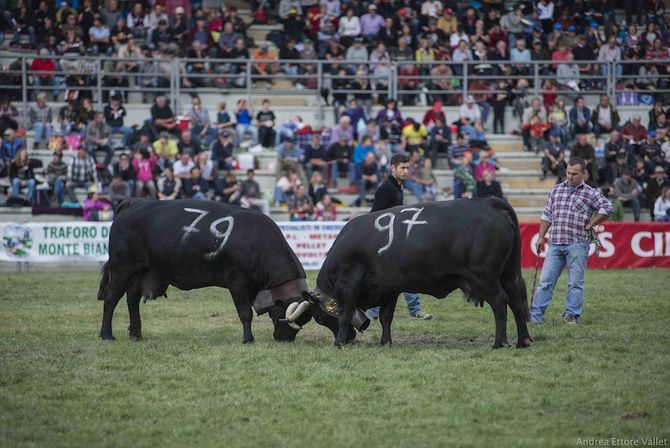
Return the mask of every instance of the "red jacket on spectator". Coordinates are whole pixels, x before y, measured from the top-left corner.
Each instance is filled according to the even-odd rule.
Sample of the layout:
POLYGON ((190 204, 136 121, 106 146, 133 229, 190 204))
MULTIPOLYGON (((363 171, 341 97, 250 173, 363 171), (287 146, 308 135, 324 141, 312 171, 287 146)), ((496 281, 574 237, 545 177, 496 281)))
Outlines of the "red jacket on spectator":
POLYGON ((56 63, 51 59, 34 59, 31 64, 30 69, 32 71, 36 71, 45 72, 45 75, 39 74, 35 74, 35 76, 39 76, 42 80, 50 79, 53 75, 56 69, 56 63))

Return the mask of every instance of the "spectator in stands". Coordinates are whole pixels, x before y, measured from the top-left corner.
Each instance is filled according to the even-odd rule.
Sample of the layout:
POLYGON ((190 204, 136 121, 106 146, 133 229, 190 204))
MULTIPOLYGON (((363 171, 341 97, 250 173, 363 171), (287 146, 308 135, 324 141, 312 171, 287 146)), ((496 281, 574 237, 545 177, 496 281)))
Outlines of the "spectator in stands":
POLYGON ((627 157, 627 163, 632 166, 635 159, 635 156, 639 154, 641 146, 644 142, 647 136, 647 130, 641 123, 641 117, 639 114, 635 114, 632 118, 632 120, 626 123, 620 130, 623 138, 625 142, 628 156, 627 157))
POLYGON ((471 144, 475 141, 478 142, 486 142, 486 137, 481 120, 481 114, 479 106, 475 102, 474 98, 470 95, 466 97, 464 104, 461 105, 459 109, 459 122, 460 126, 459 133, 462 133, 468 136, 471 144))
POLYGON ((475 180, 478 181, 482 180, 483 175, 484 171, 488 170, 493 173, 495 179, 496 165, 489 157, 488 153, 484 151, 481 151, 478 161, 475 168, 475 180))
MULTIPOLYGON (((647 183, 645 190, 645 197, 650 209, 652 221, 657 219, 656 213, 657 211, 655 206, 657 199, 663 195, 665 189, 670 188, 670 182, 667 178, 667 175, 663 166, 658 164, 654 169, 654 174, 647 183)), ((660 212, 665 216, 665 210, 660 212)), ((666 222, 669 219, 665 219, 666 222)))
POLYGON ((620 119, 618 112, 615 106, 609 103, 609 97, 606 95, 601 95, 599 104, 594 108, 592 116, 593 130, 598 139, 602 133, 608 133, 618 128, 620 119))
POLYGON ((29 162, 27 149, 22 148, 17 151, 15 156, 9 165, 8 171, 11 187, 10 197, 18 198, 20 194, 21 188, 27 188, 26 198, 29 203, 33 201, 36 184, 33 169, 29 162))
POLYGON ((189 178, 191 174, 191 168, 195 167, 195 162, 193 159, 193 154, 186 152, 180 154, 179 159, 172 165, 173 171, 175 176, 183 181, 189 178))
POLYGON ((105 106, 104 111, 105 122, 111 129, 112 134, 116 133, 122 135, 121 145, 125 147, 127 144, 128 138, 133 134, 133 129, 124 125, 124 118, 126 115, 126 111, 121 101, 122 98, 120 94, 115 94, 110 97, 110 102, 105 106))
POLYGON ((313 134, 311 138, 310 144, 304 147, 306 177, 311 179, 314 172, 319 172, 322 176, 326 176, 326 164, 327 152, 325 147, 321 142, 321 138, 319 134, 313 134))
POLYGON ((638 222, 640 218, 640 202, 638 197, 641 190, 641 188, 635 179, 632 178, 630 169, 625 169, 620 178, 616 179, 613 186, 616 199, 621 202, 625 206, 631 206, 633 209, 634 221, 638 222))
POLYGON ((529 151, 532 149, 531 140, 531 132, 533 125, 540 123, 541 124, 546 123, 546 111, 543 107, 539 98, 533 98, 531 101, 530 106, 524 109, 521 124, 521 129, 524 142, 524 150, 529 151))
POLYGON ((127 153, 123 153, 119 155, 119 160, 114 165, 113 171, 113 175, 120 175, 122 180, 130 186, 131 195, 135 190, 135 182, 136 174, 133 166, 127 153))
POLYGON ((156 197, 156 189, 153 178, 154 169, 158 163, 158 160, 153 150, 150 148, 146 151, 139 151, 134 154, 133 167, 136 174, 135 183, 135 197, 143 197, 145 190, 150 198, 155 199, 156 197))
POLYGON ((361 26, 359 17, 355 16, 353 8, 348 8, 345 15, 339 19, 338 29, 338 33, 340 37, 340 42, 346 47, 350 47, 356 37, 358 37, 361 33, 361 26))
POLYGON ((653 209, 653 214, 656 221, 663 222, 670 222, 670 186, 663 186, 661 195, 656 199, 653 209))
POLYGON ((580 91, 580 73, 579 66, 573 62, 574 60, 572 53, 567 53, 565 60, 557 65, 556 74, 556 80, 560 88, 566 90, 580 91))
POLYGON ((613 184, 616 177, 617 169, 617 164, 616 160, 618 155, 621 154, 626 155, 626 151, 624 142, 619 131, 613 130, 610 134, 610 139, 605 145, 604 150, 606 169, 605 168, 606 179, 608 183, 613 184))
POLYGON ((242 36, 234 31, 234 28, 232 23, 229 22, 224 25, 223 31, 220 35, 218 42, 219 48, 219 53, 220 57, 225 58, 229 58, 232 52, 238 39, 242 39, 242 36))
POLYGON ((354 174, 354 170, 352 162, 353 148, 350 142, 349 136, 345 133, 341 133, 336 142, 331 144, 328 150, 327 157, 330 168, 330 174, 331 186, 337 188, 338 182, 339 172, 343 172, 347 173, 350 182, 353 182, 354 174))
POLYGON ((440 116, 438 115, 435 119, 435 124, 430 131, 430 158, 432 166, 433 167, 437 166, 437 158, 439 153, 447 153, 451 144, 451 130, 446 124, 444 115, 440 116))
POLYGON ((103 23, 110 27, 116 23, 119 18, 123 18, 123 12, 119 9, 117 0, 106 0, 104 5, 100 9, 100 14, 103 20, 103 23))
POLYGON ((29 111, 29 118, 34 134, 34 148, 39 148, 43 141, 46 145, 50 139, 53 131, 52 124, 52 116, 53 116, 51 107, 46 104, 47 94, 41 91, 37 96, 37 100, 36 103, 31 105, 29 111))
POLYGON ((379 32, 384 26, 384 19, 381 15, 377 14, 377 4, 371 3, 368 8, 368 13, 363 15, 360 19, 361 31, 362 36, 366 38, 368 42, 372 42, 376 39, 379 32))
POLYGON ((46 174, 46 179, 50 189, 53 191, 53 198, 58 206, 63 202, 64 194, 64 189, 67 178, 67 164, 62 161, 63 155, 62 150, 54 151, 53 160, 47 165, 46 174))
POLYGON ((312 221, 313 219, 314 205, 311 198, 306 193, 306 188, 304 184, 302 184, 297 187, 296 193, 289 200, 289 217, 291 221, 312 221))
POLYGON ((656 131, 650 129, 647 133, 647 137, 645 141, 641 144, 638 156, 646 161, 653 161, 654 155, 662 152, 660 145, 656 139, 657 135, 656 131))
POLYGON ((462 156, 459 164, 456 164, 454 170, 453 194, 455 199, 462 198, 471 198, 473 194, 476 184, 474 173, 474 167, 472 161, 472 156, 470 151, 465 151, 462 156))
POLYGON ((127 16, 127 25, 130 29, 132 34, 135 38, 143 38, 146 36, 150 26, 149 21, 149 17, 144 10, 142 2, 135 2, 131 10, 127 16))
POLYGON ((436 124, 438 118, 442 120, 442 123, 446 123, 446 116, 442 108, 442 104, 440 101, 436 101, 431 108, 426 111, 423 118, 422 122, 430 131, 436 124))
POLYGON ((227 171, 223 177, 219 176, 216 180, 215 185, 215 195, 220 198, 220 201, 228 204, 240 206, 242 195, 242 188, 240 183, 237 179, 235 172, 231 171, 227 171))
POLYGON ((499 182, 495 180, 494 173, 492 170, 487 169, 482 172, 482 178, 476 185, 474 192, 474 197, 479 198, 498 197, 502 199, 503 198, 503 194, 501 186, 499 182))
POLYGON ((505 134, 505 110, 509 103, 511 98, 510 87, 506 80, 503 79, 498 81, 496 85, 496 89, 493 95, 492 106, 494 115, 493 124, 494 133, 498 133, 505 134))
POLYGON ((110 41, 111 43, 109 27, 102 23, 102 18, 98 15, 96 15, 92 26, 87 30, 89 38, 89 48, 92 55, 94 56, 107 54, 111 50, 110 41))
POLYGON ((591 144, 587 142, 587 134, 581 133, 576 136, 576 142, 571 149, 571 157, 578 157, 584 160, 586 164, 586 170, 588 173, 588 177, 584 179, 586 183, 594 187, 598 185, 598 169, 595 160, 595 150, 591 144))
POLYGON ((162 167, 172 165, 176 159, 179 152, 177 143, 168 132, 163 131, 159 134, 159 138, 151 144, 153 150, 152 152, 156 158, 156 162, 162 167))
POLYGON ((367 48, 363 45, 364 39, 363 37, 355 37, 352 45, 346 51, 345 58, 348 62, 352 62, 352 64, 347 66, 347 70, 350 74, 354 74, 361 70, 367 70, 367 62, 369 57, 367 48))
POLYGON ((167 103, 167 98, 163 95, 158 95, 155 100, 154 104, 151 108, 151 120, 157 132, 159 133, 164 131, 178 135, 180 131, 179 127, 172 110, 167 103))
POLYGON ((19 6, 17 14, 13 17, 12 21, 14 28, 14 36, 12 42, 13 45, 19 45, 21 35, 28 35, 30 45, 34 48, 36 41, 34 22, 28 9, 25 5, 20 7, 19 6))
POLYGON ((351 119, 347 116, 340 117, 338 125, 334 128, 331 134, 330 143, 331 145, 339 141, 340 141, 340 136, 345 136, 347 140, 347 144, 352 145, 354 132, 351 123, 351 119))
POLYGON ((219 133, 219 137, 212 147, 212 159, 217 165, 219 170, 227 171, 232 169, 233 153, 234 146, 230 138, 230 131, 224 129, 219 133))
POLYGON ((317 203, 322 199, 323 195, 327 193, 327 187, 323 180, 323 176, 317 171, 315 171, 310 178, 308 193, 311 199, 313 204, 317 203))
POLYGON ((316 204, 315 211, 315 220, 320 221, 333 221, 337 220, 337 208, 330 195, 326 194, 322 197, 321 201, 316 204))
POLYGON ((88 152, 93 156, 98 151, 106 153, 103 163, 105 166, 109 166, 113 157, 114 151, 111 145, 111 127, 105 123, 105 116, 103 112, 96 112, 94 120, 88 123, 86 130, 85 144, 88 152))
POLYGON ((181 179, 174 176, 173 168, 169 167, 165 167, 163 171, 163 175, 159 178, 157 183, 158 197, 159 200, 173 200, 179 198, 181 191, 181 179))
POLYGON ((246 99, 242 98, 238 100, 234 113, 235 113, 237 124, 236 129, 238 140, 238 145, 241 145, 244 140, 244 138, 247 133, 251 135, 252 139, 251 145, 254 146, 258 144, 258 129, 252 124, 253 116, 253 109, 250 103, 246 99))
POLYGON ((270 209, 268 201, 262 198, 262 192, 258 183, 254 179, 255 173, 253 169, 247 169, 247 176, 245 180, 241 182, 241 195, 242 193, 241 205, 248 208, 253 207, 259 209, 265 215, 270 216, 270 209))
POLYGON ((276 179, 279 179, 285 171, 290 170, 296 172, 302 183, 306 183, 306 176, 302 165, 304 161, 304 153, 301 148, 297 147, 294 138, 288 138, 280 145, 277 152, 277 156, 276 179))
POLYGON ((375 153, 375 148, 372 142, 372 137, 366 135, 361 138, 359 143, 354 147, 353 158, 353 163, 357 165, 363 163, 365 158, 368 153, 375 153))
POLYGON ((575 106, 570 110, 569 115, 571 126, 571 131, 573 138, 578 134, 588 134, 591 130, 591 111, 585 104, 583 97, 579 96, 575 101, 575 106))
POLYGON ((98 189, 96 185, 93 185, 88 188, 87 196, 83 206, 83 221, 108 221, 113 219, 113 211, 111 203, 105 198, 99 198, 98 189))
POLYGON ((368 191, 375 191, 379 185, 380 177, 379 166, 376 160, 374 153, 370 152, 366 154, 363 162, 356 164, 356 175, 355 182, 358 191, 358 195, 355 204, 358 208, 365 203, 365 196, 368 191))
POLYGON ((112 181, 109 187, 109 194, 112 207, 115 210, 122 201, 131 197, 132 193, 131 189, 127 182, 123 181, 121 174, 116 174, 112 176, 112 181))
POLYGON ((179 142, 177 144, 179 154, 186 152, 194 155, 198 155, 202 152, 202 148, 198 142, 194 140, 192 134, 190 130, 184 130, 181 134, 179 142))
POLYGON ((194 160, 196 164, 201 170, 201 175, 210 186, 213 186, 216 175, 218 170, 215 165, 213 161, 209 160, 208 152, 202 152, 195 155, 194 160))
POLYGON ((190 119, 190 129, 193 140, 204 145, 204 147, 208 148, 216 137, 216 130, 211 122, 208 110, 201 105, 201 99, 195 94, 191 99, 191 107, 187 113, 190 119))
POLYGON ((88 153, 83 145, 77 149, 77 154, 71 158, 68 164, 66 187, 66 193, 71 202, 75 203, 78 202, 75 192, 75 188, 83 188, 87 189, 97 184, 97 174, 94 159, 88 153))
POLYGON ((56 99, 60 93, 59 88, 63 83, 61 78, 56 75, 57 69, 56 63, 54 59, 50 58, 49 50, 43 47, 38 50, 38 58, 33 59, 30 66, 31 75, 33 80, 33 84, 35 89, 35 97, 38 95, 39 87, 53 87, 55 90, 50 90, 56 99))
POLYGON ((425 126, 421 123, 416 121, 412 118, 408 118, 405 125, 402 130, 402 135, 405 151, 409 152, 418 151, 420 154, 424 152, 424 148, 427 148, 426 142, 428 136, 428 132, 425 126))
POLYGON ((557 184, 563 181, 565 177, 565 170, 566 166, 565 161, 565 148, 560 139, 560 134, 556 129, 552 129, 549 133, 549 139, 544 148, 544 156, 542 162, 542 175, 540 179, 541 180, 547 179, 547 173, 550 171, 558 177, 557 184))
MULTIPOLYGON (((622 61, 622 51, 617 41, 617 36, 611 35, 607 40, 607 44, 600 47, 597 58, 598 62, 605 63, 614 63, 615 75, 617 78, 621 78, 622 74, 622 65, 616 63, 622 61)), ((601 72, 602 76, 607 76, 608 64, 601 64, 601 72)))
POLYGON ((177 42, 173 30, 169 26, 168 21, 164 19, 160 19, 158 22, 158 26, 151 32, 150 46, 152 49, 159 50, 163 51, 167 49, 170 44, 177 42))
POLYGON ((263 99, 261 106, 261 110, 256 114, 256 125, 258 129, 258 138, 259 144, 265 148, 270 148, 274 146, 275 136, 275 129, 274 129, 276 117, 274 113, 270 109, 270 101, 267 99, 263 99))
POLYGON ((4 173, 6 176, 6 170, 9 166, 11 162, 15 159, 16 155, 24 146, 22 139, 18 137, 13 129, 7 127, 4 131, 2 142, 0 144, 0 173, 4 173))
POLYGON ((559 131, 560 140, 565 146, 570 139, 570 125, 567 112, 565 107, 565 100, 559 99, 552 107, 547 116, 547 122, 551 124, 553 128, 559 131))

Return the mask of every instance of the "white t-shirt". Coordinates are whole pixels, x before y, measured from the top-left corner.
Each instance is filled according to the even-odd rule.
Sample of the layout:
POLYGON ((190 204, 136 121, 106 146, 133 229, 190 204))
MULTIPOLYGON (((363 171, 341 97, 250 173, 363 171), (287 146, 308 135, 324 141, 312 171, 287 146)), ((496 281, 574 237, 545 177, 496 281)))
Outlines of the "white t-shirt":
POLYGON ((545 6, 539 1, 536 7, 539 15, 539 20, 549 20, 553 19, 554 11, 554 5, 552 1, 549 1, 545 6))
POLYGON ((462 118, 467 118, 473 125, 477 119, 480 119, 481 115, 480 109, 478 105, 474 103, 471 108, 466 104, 461 104, 459 111, 459 116, 462 118))
POLYGON ((190 175, 190 171, 193 166, 195 166, 194 162, 191 159, 187 164, 183 164, 181 160, 177 160, 173 165, 173 172, 176 177, 181 177, 190 175))
POLYGON ((430 16, 437 16, 439 12, 443 10, 442 5, 440 1, 434 1, 432 2, 428 1, 424 1, 421 6, 421 15, 430 16))
POLYGON ((356 16, 351 17, 351 19, 345 16, 340 18, 339 23, 338 31, 341 36, 356 36, 360 35, 361 31, 360 19, 356 16))

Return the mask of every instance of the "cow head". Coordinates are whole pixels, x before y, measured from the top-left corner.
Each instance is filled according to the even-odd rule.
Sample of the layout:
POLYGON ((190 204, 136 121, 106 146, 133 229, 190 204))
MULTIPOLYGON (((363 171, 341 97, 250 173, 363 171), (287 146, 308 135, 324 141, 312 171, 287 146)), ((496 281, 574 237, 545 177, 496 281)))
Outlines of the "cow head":
POLYGON ((274 327, 273 336, 276 341, 283 342, 293 342, 301 328, 312 319, 312 313, 309 304, 305 304, 302 299, 297 299, 289 302, 281 301, 277 301, 274 305, 269 308, 269 315, 273 322, 274 327))
MULTIPOLYGON (((284 322, 297 331, 312 317, 321 325, 326 326, 336 338, 339 330, 339 324, 338 319, 339 309, 337 301, 332 297, 325 294, 317 288, 317 292, 313 293, 307 292, 303 292, 302 301, 290 303, 286 308, 284 322), (306 321, 304 317, 309 317, 306 321)), ((370 322, 362 311, 357 310, 352 321, 352 325, 349 326, 348 339, 349 342, 353 341, 357 335, 354 327, 361 331, 365 330, 370 322)))

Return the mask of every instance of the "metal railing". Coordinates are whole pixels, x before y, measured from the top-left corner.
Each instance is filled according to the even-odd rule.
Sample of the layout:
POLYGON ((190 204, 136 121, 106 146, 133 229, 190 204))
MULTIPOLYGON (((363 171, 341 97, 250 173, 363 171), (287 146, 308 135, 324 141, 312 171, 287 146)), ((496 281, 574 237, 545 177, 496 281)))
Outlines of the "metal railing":
POLYGON ((14 95, 14 99, 23 103, 24 124, 27 122, 28 105, 39 91, 51 92, 57 96, 66 91, 77 91, 79 96, 88 96, 101 107, 112 90, 126 95, 133 92, 142 94, 142 102, 146 102, 147 95, 166 94, 174 111, 181 111, 182 94, 233 94, 247 97, 302 94, 313 95, 319 110, 318 117, 324 117, 325 97, 341 105, 343 98, 354 97, 369 104, 390 97, 410 102, 415 101, 425 104, 441 98, 445 104, 458 105, 462 95, 494 95, 499 79, 517 84, 516 90, 528 95, 559 94, 571 96, 607 94, 613 96, 626 82, 641 88, 645 78, 655 81, 653 93, 670 93, 670 69, 657 74, 639 74, 639 66, 670 66, 670 61, 623 61, 615 63, 592 61, 559 62, 553 61, 533 61, 519 64, 511 61, 423 62, 407 61, 375 62, 307 60, 191 59, 167 56, 149 59, 140 58, 80 57, 63 56, 59 58, 2 53, 1 58, 15 60, 1 70, 0 91, 14 95), (56 71, 48 72, 31 70, 30 65, 35 58, 55 61, 56 71), (557 73, 559 66, 571 67, 574 80, 557 73), (518 89, 520 82, 527 87, 518 89))

